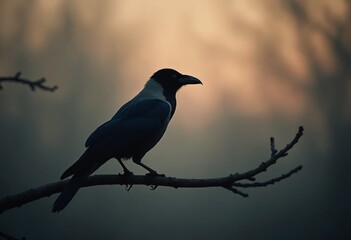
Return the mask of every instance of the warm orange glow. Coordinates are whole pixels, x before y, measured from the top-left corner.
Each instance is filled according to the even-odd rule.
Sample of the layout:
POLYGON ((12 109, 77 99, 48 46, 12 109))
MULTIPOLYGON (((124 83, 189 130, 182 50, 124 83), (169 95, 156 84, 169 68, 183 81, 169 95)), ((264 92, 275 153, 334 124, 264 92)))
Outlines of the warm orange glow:
POLYGON ((324 29, 331 34, 336 34, 327 20, 328 15, 337 21, 342 21, 347 17, 343 5, 344 1, 323 1, 304 5, 311 23, 303 26, 287 9, 283 2, 239 1, 228 2, 202 1, 109 1, 92 1, 88 4, 84 1, 49 1, 41 0, 25 9, 18 1, 8 1, 3 4, 1 14, 5 20, 0 29, 0 36, 5 42, 9 42, 22 32, 24 37, 23 43, 32 52, 47 51, 48 45, 66 31, 71 31, 82 53, 90 59, 94 66, 108 68, 112 80, 114 75, 122 82, 123 90, 116 89, 118 103, 134 95, 154 71, 164 67, 172 67, 182 72, 195 75, 204 82, 204 86, 193 89, 182 89, 180 101, 182 109, 176 116, 183 123, 193 129, 195 124, 198 128, 204 127, 217 118, 224 100, 239 115, 255 118, 269 118, 274 113, 298 117, 306 112, 306 106, 310 106, 307 89, 312 83, 310 70, 312 60, 327 72, 335 71, 336 63, 325 34, 319 28, 324 29), (201 124, 189 122, 188 118, 190 114, 201 120, 201 124), (26 21, 21 23, 15 16, 25 11, 26 21))

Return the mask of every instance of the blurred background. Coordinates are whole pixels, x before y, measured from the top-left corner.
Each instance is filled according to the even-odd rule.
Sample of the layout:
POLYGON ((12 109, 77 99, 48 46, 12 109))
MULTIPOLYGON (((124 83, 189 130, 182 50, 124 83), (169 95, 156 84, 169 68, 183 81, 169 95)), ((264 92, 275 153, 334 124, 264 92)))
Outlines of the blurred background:
MULTIPOLYGON (((59 89, 52 93, 41 91, 32 92, 29 87, 12 83, 3 83, 0 93, 0 198, 56 181, 64 170, 80 157, 89 134, 111 117, 121 105, 135 95, 154 72, 167 66, 200 78, 205 85, 185 87, 178 94, 178 109, 162 141, 146 155, 143 161, 161 173, 171 176, 189 178, 208 178, 225 176, 253 168, 270 156, 269 138, 274 135, 278 149, 284 146, 294 137, 299 125, 305 126, 305 134, 288 156, 258 178, 262 180, 278 176, 301 164, 305 167, 301 172, 278 184, 265 188, 248 190, 250 197, 246 199, 220 188, 194 189, 177 189, 159 187, 155 192, 144 186, 135 186, 127 193, 122 185, 83 188, 63 212, 51 214, 51 206, 57 194, 8 211, 0 215, 0 231, 28 239, 269 239, 350 239, 351 161, 350 153, 351 121, 351 2, 346 0, 327 1, 271 0, 230 1, 196 0, 177 1, 107 0, 72 1, 64 0, 1 0, 0 5, 0 76, 8 76, 20 71, 29 79, 47 78, 47 85, 58 85, 59 89)), ((117 161, 110 161, 96 172, 102 174, 118 173, 122 171, 117 161)), ((131 162, 125 163, 136 175, 146 172, 131 162)))

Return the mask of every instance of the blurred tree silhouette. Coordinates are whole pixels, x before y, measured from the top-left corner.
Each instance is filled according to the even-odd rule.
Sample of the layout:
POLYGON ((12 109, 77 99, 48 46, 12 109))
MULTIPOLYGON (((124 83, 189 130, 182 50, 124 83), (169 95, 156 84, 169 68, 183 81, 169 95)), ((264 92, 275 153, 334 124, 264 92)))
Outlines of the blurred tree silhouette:
POLYGON ((300 39, 302 48, 307 60, 311 74, 313 103, 322 115, 325 122, 328 139, 328 152, 323 157, 329 160, 330 185, 324 186, 329 189, 325 197, 330 206, 335 206, 330 209, 324 209, 329 216, 331 228, 335 230, 335 235, 340 239, 344 237, 343 232, 350 227, 349 217, 351 216, 351 209, 349 203, 351 196, 351 191, 350 187, 351 179, 351 155, 349 150, 351 131, 350 117, 351 69, 351 1, 344 1, 344 14, 346 18, 342 19, 326 6, 322 9, 322 13, 325 19, 313 19, 309 11, 313 11, 313 9, 307 9, 306 2, 296 0, 292 0, 285 3, 301 29, 300 39), (319 62, 318 55, 311 51, 314 47, 311 38, 311 34, 317 34, 326 45, 329 50, 333 64, 332 70, 326 70, 319 62))
MULTIPOLYGON (((262 75, 257 82, 260 90, 269 95, 280 89, 271 88, 267 90, 267 80, 262 80, 272 78, 275 85, 287 83, 290 88, 305 92, 308 97, 304 100, 306 109, 303 113, 305 121, 310 122, 315 128, 315 143, 310 145, 311 149, 316 149, 313 159, 315 163, 328 162, 327 178, 321 183, 326 191, 321 199, 316 200, 323 210, 323 218, 330 220, 328 233, 330 238, 343 239, 348 235, 347 230, 350 226, 351 208, 349 204, 351 197, 350 185, 351 181, 351 154, 349 150, 351 131, 351 96, 351 1, 318 1, 286 0, 281 2, 269 1, 262 4, 256 2, 256 8, 261 10, 263 16, 253 16, 253 20, 244 17, 225 4, 221 9, 226 15, 233 31, 231 38, 242 37, 239 32, 250 42, 254 43, 251 47, 255 51, 257 68, 263 68, 262 75), (256 23, 261 20, 261 25, 256 23), (287 34, 281 32, 286 30, 287 34)), ((229 51, 227 46, 218 44, 214 41, 222 41, 221 39, 209 40, 200 38, 199 40, 206 48, 211 49, 211 55, 221 56, 224 63, 230 61, 232 66, 238 65, 238 54, 241 58, 239 61, 245 61, 247 57, 246 52, 234 51, 229 51)), ((291 111, 286 103, 283 107, 287 113, 291 111)), ((281 100, 274 99, 272 106, 281 100)), ((288 96, 278 95, 279 98, 288 96)))

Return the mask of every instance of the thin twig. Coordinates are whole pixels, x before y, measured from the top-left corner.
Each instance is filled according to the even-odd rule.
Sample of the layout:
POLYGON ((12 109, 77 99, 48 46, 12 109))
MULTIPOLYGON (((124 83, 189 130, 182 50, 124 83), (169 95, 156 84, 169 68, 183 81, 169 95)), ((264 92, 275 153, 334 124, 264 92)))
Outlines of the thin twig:
POLYGON ((37 80, 32 81, 32 80, 25 79, 20 77, 21 76, 21 72, 17 72, 14 76, 0 77, 0 89, 3 89, 2 85, 1 87, 1 82, 6 82, 4 81, 10 82, 14 82, 23 84, 28 85, 31 89, 33 92, 37 88, 47 91, 53 92, 53 91, 57 90, 58 87, 56 85, 52 87, 45 86, 44 84, 46 81, 46 79, 45 78, 41 78, 37 80))
POLYGON ((275 147, 275 140, 272 136, 270 139, 271 147, 271 157, 273 157, 278 152, 276 148, 275 147))
POLYGON ((232 186, 228 186, 224 187, 224 188, 234 193, 235 194, 237 194, 241 196, 246 198, 246 197, 250 196, 248 194, 241 191, 236 188, 235 188, 232 186))
POLYGON ((279 177, 270 179, 270 180, 263 182, 245 183, 234 183, 233 186, 238 187, 246 188, 255 187, 264 187, 270 185, 272 185, 287 178, 301 170, 302 170, 303 167, 301 165, 291 170, 287 173, 282 175, 279 177))

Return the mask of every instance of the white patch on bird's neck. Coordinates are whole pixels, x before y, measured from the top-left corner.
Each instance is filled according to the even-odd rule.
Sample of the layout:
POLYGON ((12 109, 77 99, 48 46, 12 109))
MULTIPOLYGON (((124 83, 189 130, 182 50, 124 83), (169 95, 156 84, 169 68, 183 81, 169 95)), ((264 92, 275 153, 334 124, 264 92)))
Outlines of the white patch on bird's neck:
POLYGON ((159 100, 167 101, 166 98, 163 93, 163 89, 162 85, 153 79, 151 78, 152 79, 148 80, 143 89, 136 97, 136 98, 143 99, 161 99, 159 100))

